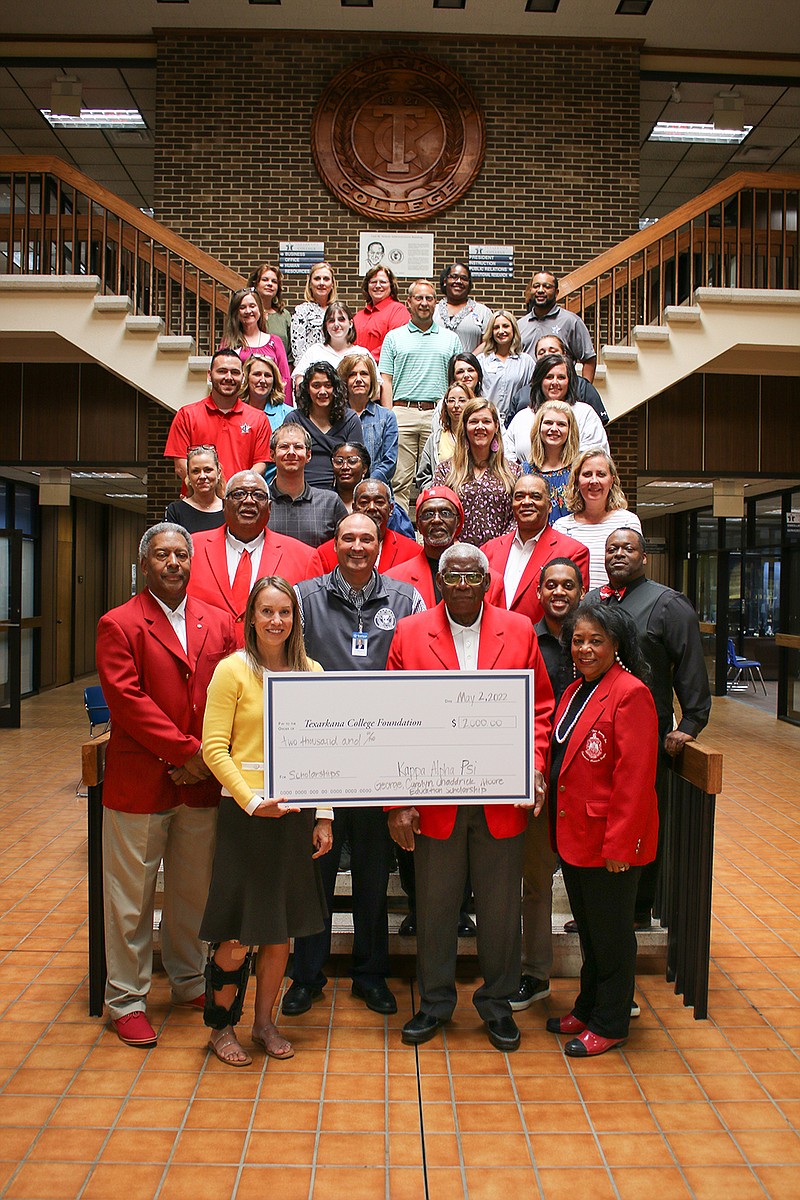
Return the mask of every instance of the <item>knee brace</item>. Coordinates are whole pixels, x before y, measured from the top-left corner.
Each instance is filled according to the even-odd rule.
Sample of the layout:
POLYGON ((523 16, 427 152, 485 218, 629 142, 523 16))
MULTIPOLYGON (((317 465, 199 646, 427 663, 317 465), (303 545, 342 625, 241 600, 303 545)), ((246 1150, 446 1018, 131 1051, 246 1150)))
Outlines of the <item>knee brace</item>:
POLYGON ((204 1024, 212 1029, 221 1030, 228 1026, 235 1026, 241 1018, 253 956, 253 949, 249 948, 241 965, 233 970, 225 971, 216 962, 214 956, 219 944, 209 947, 209 956, 204 969, 206 984, 204 1015, 204 1024), (214 997, 214 992, 228 985, 236 985, 237 990, 229 1009, 217 1004, 214 997))

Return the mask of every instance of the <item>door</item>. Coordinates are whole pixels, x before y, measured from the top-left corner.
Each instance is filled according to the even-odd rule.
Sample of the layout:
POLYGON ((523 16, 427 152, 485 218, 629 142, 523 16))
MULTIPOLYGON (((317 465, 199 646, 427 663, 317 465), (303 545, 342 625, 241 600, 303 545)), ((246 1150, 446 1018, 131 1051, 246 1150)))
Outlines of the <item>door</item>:
POLYGON ((23 536, 20 530, 0 530, 0 727, 20 728, 21 714, 21 608, 22 586, 22 546, 23 536))

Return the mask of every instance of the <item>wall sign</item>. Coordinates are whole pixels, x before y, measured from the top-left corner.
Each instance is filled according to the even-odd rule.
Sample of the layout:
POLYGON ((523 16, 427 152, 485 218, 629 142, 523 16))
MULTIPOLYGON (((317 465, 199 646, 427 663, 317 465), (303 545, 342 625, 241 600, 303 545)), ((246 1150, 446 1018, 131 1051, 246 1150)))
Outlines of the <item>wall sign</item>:
POLYGON ((398 56, 391 59, 369 58, 347 68, 329 83, 318 104, 312 122, 312 148, 317 169, 324 183, 345 205, 366 216, 402 223, 427 219, 455 203, 472 184, 482 164, 485 150, 485 128, 482 114, 470 90, 449 67, 427 58, 398 56))
POLYGON ((324 260, 324 242, 279 242, 279 265, 282 273, 287 274, 306 275, 315 263, 324 260))
POLYGON ((514 247, 507 245, 468 245, 468 263, 471 273, 475 278, 498 279, 512 279, 514 274, 514 247))
POLYGON ((433 272, 433 234, 399 233, 395 231, 376 231, 359 233, 359 270, 362 275, 373 266, 380 265, 389 267, 397 277, 415 279, 422 276, 430 276, 433 272))

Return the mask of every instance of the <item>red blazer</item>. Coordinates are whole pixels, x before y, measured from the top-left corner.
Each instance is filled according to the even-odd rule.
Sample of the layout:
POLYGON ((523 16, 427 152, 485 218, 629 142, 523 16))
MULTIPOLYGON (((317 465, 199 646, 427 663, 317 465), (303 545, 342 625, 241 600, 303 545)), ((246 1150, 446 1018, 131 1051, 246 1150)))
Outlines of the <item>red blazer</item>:
MULTIPOLYGON (((226 526, 192 535, 195 550, 187 594, 230 614, 234 620, 238 649, 244 643, 243 612, 238 612, 234 604, 229 580, 225 542, 226 526)), ((267 528, 258 573, 258 578, 273 575, 281 576, 293 585, 313 575, 309 568, 313 550, 295 538, 275 533, 267 528)))
MULTIPOLYGON (((580 569, 585 591, 589 589, 589 550, 582 543, 548 526, 541 534, 523 574, 511 605, 511 610, 527 616, 534 624, 542 618, 543 611, 537 596, 537 586, 542 568, 556 557, 570 557, 580 569)), ((487 596, 488 601, 502 608, 507 608, 503 578, 515 533, 510 533, 483 544, 481 548, 486 555, 494 572, 492 585, 487 596)))
MULTIPOLYGON (((550 797, 551 827, 555 827, 555 848, 566 862, 581 867, 602 867, 608 858, 643 866, 655 858, 658 836, 658 811, 655 783, 659 738, 655 706, 648 687, 615 663, 594 690, 572 733, 559 775, 557 789, 550 797)), ((556 714, 554 730, 579 684, 578 680, 565 691, 556 714)))
MULTIPOLYGON (((387 573, 391 567, 414 558, 420 551, 419 544, 414 540, 392 530, 387 530, 383 543, 378 567, 379 573, 387 573)), ((335 539, 329 539, 318 547, 312 554, 308 577, 315 577, 330 573, 338 564, 335 548, 335 539)))
POLYGON ((208 808, 217 805, 221 788, 214 778, 198 784, 175 786, 168 774, 171 767, 182 765, 200 749, 206 694, 216 664, 235 650, 235 633, 232 618, 217 609, 189 598, 186 605, 187 655, 182 649, 165 615, 148 590, 104 615, 98 623, 97 668, 112 720, 103 787, 103 804, 109 808, 134 813, 156 813, 182 804, 208 808))
MULTIPOLYGON (((428 609, 434 608, 437 603, 432 577, 424 549, 420 549, 419 554, 392 567, 385 572, 388 576, 416 587, 422 597, 428 609)), ((492 590, 497 591, 498 581, 495 573, 491 571, 492 581, 492 590)))
MULTIPOLYGON (((535 742, 534 753, 536 769, 545 772, 554 705, 552 689, 533 628, 527 619, 484 603, 478 653, 478 670, 506 670, 533 669, 535 679, 535 742)), ((402 619, 398 623, 390 649, 386 670, 459 670, 457 654, 443 602, 427 612, 402 619)), ((527 826, 529 812, 509 804, 484 806, 488 828, 494 837, 510 837, 522 832, 527 826)), ((451 805, 426 805, 420 807, 420 826, 422 834, 441 839, 449 837, 454 827, 457 807, 451 805)))

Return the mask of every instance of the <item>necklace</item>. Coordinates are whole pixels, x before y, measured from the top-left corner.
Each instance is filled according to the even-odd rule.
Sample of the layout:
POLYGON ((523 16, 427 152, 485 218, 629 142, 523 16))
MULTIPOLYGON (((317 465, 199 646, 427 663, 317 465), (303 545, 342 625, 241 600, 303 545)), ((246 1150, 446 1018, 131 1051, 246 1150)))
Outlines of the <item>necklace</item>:
POLYGON ((567 728, 563 729, 564 722, 568 718, 574 702, 580 694, 580 688, 576 693, 567 709, 555 728, 554 735, 555 740, 559 745, 563 745, 567 740, 589 702, 597 685, 596 683, 591 686, 585 699, 578 709, 567 728))

